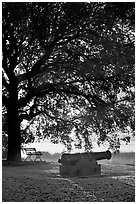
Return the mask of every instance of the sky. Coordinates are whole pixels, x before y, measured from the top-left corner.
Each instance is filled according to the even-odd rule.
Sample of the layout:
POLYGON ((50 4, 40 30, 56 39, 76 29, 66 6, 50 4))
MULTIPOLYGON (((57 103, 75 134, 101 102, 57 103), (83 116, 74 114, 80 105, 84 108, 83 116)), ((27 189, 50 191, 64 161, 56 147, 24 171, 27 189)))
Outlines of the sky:
MULTIPOLYGON (((25 147, 29 147, 36 148, 37 151, 42 151, 49 152, 51 154, 57 153, 61 153, 66 150, 65 146, 61 144, 54 144, 49 141, 50 140, 45 140, 45 141, 30 143, 32 144, 25 145, 25 147)), ((132 141, 127 145, 126 146, 125 142, 121 142, 121 145, 120 152, 135 152, 135 142, 134 140, 130 140, 132 141)), ((102 147, 104 146, 99 147, 98 148, 96 144, 93 150, 94 151, 106 151, 107 149, 107 147, 102 147)), ((76 149, 78 150, 74 150, 74 152, 80 152, 80 150, 76 149)))

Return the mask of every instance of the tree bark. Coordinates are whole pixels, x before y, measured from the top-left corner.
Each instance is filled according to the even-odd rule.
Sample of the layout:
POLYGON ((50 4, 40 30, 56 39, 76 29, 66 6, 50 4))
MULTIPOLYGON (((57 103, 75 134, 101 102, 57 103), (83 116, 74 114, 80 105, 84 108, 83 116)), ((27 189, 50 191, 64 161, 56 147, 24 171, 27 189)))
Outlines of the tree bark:
POLYGON ((7 108, 7 117, 8 135, 8 151, 7 160, 10 161, 21 161, 21 139, 20 124, 18 108, 18 94, 17 90, 14 85, 14 87, 11 88, 9 96, 9 104, 7 108))
POLYGON ((8 108, 7 113, 8 130, 8 151, 7 160, 10 161, 21 161, 21 140, 20 125, 18 115, 18 113, 16 109, 18 108, 14 107, 10 107, 12 108, 8 108))

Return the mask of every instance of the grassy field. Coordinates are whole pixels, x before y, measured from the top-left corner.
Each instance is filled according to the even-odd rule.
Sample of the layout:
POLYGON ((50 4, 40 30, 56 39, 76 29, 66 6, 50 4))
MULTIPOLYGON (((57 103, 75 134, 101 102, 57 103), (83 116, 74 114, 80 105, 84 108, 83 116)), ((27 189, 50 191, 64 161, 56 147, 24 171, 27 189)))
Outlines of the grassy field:
POLYGON ((102 173, 101 177, 88 177, 82 178, 74 177, 64 178, 60 176, 59 171, 59 164, 56 162, 58 158, 54 159, 56 161, 46 162, 23 162, 16 164, 11 163, 3 162, 2 175, 2 201, 5 202, 70 202, 131 202, 135 201, 135 160, 135 154, 124 153, 117 155, 113 155, 111 161, 102 161, 102 173))
POLYGON ((135 165, 135 152, 121 152, 123 153, 116 154, 112 154, 112 158, 109 160, 106 161, 109 163, 124 164, 131 165, 135 165))

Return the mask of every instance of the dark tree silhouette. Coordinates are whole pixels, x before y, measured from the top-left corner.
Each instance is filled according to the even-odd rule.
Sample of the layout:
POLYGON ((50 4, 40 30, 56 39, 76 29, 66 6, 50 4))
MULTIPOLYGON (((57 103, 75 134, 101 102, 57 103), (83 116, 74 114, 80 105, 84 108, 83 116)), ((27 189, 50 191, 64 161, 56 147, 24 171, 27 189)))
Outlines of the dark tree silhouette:
POLYGON ((134 3, 67 3, 61 2, 55 3, 10 3, 3 3, 2 28, 2 50, 3 54, 2 65, 2 80, 3 96, 2 100, 4 113, 4 117, 3 124, 8 128, 3 129, 4 133, 8 135, 8 155, 7 159, 11 161, 16 161, 21 159, 21 144, 28 142, 33 141, 36 136, 40 138, 50 138, 53 143, 62 142, 69 148, 73 140, 69 134, 74 130, 76 139, 75 142, 76 146, 80 146, 84 139, 85 148, 88 149, 92 144, 92 134, 96 133, 99 142, 109 141, 111 145, 112 137, 109 135, 117 130, 126 131, 127 127, 134 129, 134 12, 134 3), (23 120, 29 121, 27 128, 23 128, 23 120))

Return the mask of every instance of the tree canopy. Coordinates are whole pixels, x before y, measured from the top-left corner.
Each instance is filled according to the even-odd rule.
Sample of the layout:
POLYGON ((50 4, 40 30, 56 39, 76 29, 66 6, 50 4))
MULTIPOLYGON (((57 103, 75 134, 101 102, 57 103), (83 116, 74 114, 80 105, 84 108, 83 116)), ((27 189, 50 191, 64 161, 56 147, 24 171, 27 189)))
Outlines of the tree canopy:
MULTIPOLYGON (((130 130, 134 130, 134 43, 134 19, 135 12, 134 3, 128 2, 105 3, 101 2, 80 3, 64 2, 48 2, 44 3, 20 2, 10 3, 3 3, 2 30, 2 37, 3 67, 2 74, 3 96, 2 100, 4 108, 4 114, 12 115, 11 107, 15 104, 18 118, 17 120, 20 125, 21 139, 21 143, 30 142, 34 140, 36 135, 40 138, 48 138, 55 143, 61 142, 69 147, 74 139, 76 146, 80 146, 84 142, 86 149, 92 147, 92 135, 96 134, 99 142, 109 141, 111 147, 114 140, 112 135, 117 131, 125 132, 130 130), (24 128, 22 121, 25 120, 29 121, 28 126, 24 128), (75 139, 70 136, 73 131, 75 134, 75 139)), ((8 128, 8 132, 13 129, 8 128)), ((10 122, 6 125, 9 127, 10 122)))

